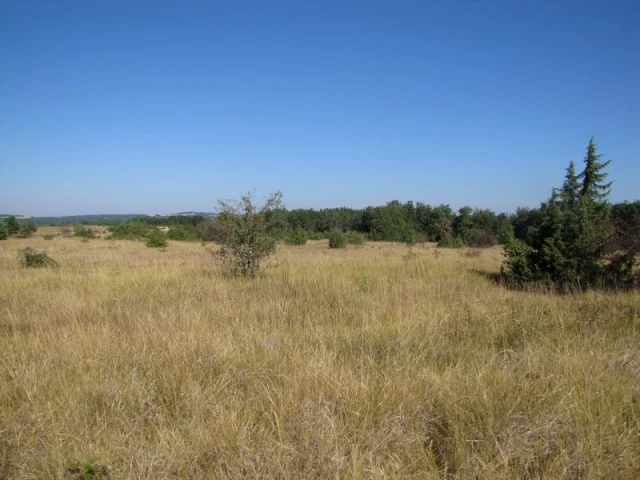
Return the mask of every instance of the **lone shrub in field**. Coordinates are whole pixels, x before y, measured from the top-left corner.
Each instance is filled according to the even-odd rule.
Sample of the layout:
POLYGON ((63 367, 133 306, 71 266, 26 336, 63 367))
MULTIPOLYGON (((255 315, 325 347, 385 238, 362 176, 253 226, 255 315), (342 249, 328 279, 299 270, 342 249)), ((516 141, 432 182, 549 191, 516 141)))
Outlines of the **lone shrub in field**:
POLYGON ((293 245, 305 245, 308 240, 308 236, 306 231, 302 227, 298 227, 291 231, 286 239, 286 243, 293 245))
POLYGON ((328 235, 329 244, 329 248, 346 248, 348 241, 348 239, 346 234, 338 230, 332 230, 328 235))
POLYGON ((96 235, 94 231, 90 228, 86 226, 82 225, 79 224, 74 227, 73 232, 73 236, 79 237, 85 239, 91 239, 96 238, 96 235))
POLYGON ((162 232, 156 229, 154 229, 149 235, 146 242, 146 246, 152 248, 166 248, 168 244, 167 240, 167 236, 162 232))
POLYGON ((21 263, 23 267, 28 268, 41 268, 54 267, 58 266, 58 263, 42 252, 39 252, 29 247, 20 250, 19 254, 21 263))
POLYGON ((347 239, 349 244, 356 245, 363 245, 366 241, 366 237, 363 233, 355 231, 351 231, 347 232, 347 239))
POLYGON ((54 239, 55 236, 56 235, 48 233, 50 234, 43 234, 43 239, 49 241, 54 239))
POLYGON ((268 233, 274 218, 270 213, 282 208, 282 194, 279 190, 269 196, 261 207, 255 207, 251 193, 242 196, 239 202, 233 201, 220 201, 218 219, 221 229, 221 249, 215 254, 221 261, 227 274, 255 278, 259 272, 261 260, 271 254, 275 252, 275 240, 268 233))

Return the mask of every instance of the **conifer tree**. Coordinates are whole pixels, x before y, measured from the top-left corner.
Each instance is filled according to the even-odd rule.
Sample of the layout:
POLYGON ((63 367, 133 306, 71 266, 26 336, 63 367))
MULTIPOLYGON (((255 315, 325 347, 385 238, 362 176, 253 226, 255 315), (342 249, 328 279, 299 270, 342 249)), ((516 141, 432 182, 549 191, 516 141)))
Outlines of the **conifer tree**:
POLYGON ((599 162, 602 155, 597 153, 597 148, 593 137, 592 137, 587 148, 587 153, 585 157, 585 169, 579 176, 582 180, 581 197, 585 198, 594 203, 605 203, 609 194, 612 182, 606 183, 602 183, 608 174, 601 172, 610 164, 611 160, 604 162, 599 162))
POLYGON ((612 183, 604 183, 607 174, 602 171, 610 162, 601 162, 593 137, 589 143, 585 160, 585 169, 580 175, 576 175, 574 163, 570 161, 562 188, 553 190, 551 198, 541 206, 541 224, 528 238, 524 245, 519 245, 513 242, 506 247, 507 259, 502 270, 518 285, 531 282, 540 282, 554 285, 562 290, 577 288, 581 289, 604 282, 604 261, 607 244, 607 231, 604 222, 608 214, 607 198, 612 183))

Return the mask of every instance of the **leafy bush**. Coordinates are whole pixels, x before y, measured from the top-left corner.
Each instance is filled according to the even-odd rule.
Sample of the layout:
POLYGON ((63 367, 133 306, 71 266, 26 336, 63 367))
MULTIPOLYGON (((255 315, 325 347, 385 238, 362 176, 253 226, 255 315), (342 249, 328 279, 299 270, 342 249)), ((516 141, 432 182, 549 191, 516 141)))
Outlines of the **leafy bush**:
POLYGON ((332 230, 328 235, 329 244, 329 248, 346 248, 348 241, 347 235, 341 231, 337 230, 332 230))
POLYGON ((176 225, 171 227, 167 234, 168 239, 178 241, 201 241, 202 237, 200 232, 195 226, 191 225, 176 225))
POLYGON ((19 226, 18 232, 15 234, 20 238, 29 238, 31 237, 33 232, 31 223, 21 223, 19 226))
POLYGON ((111 467, 102 463, 97 459, 92 459, 85 463, 77 462, 71 462, 66 465, 65 472, 65 478, 69 480, 112 480, 111 467))
POLYGON ((200 233, 201 238, 205 241, 215 242, 218 243, 222 243, 224 236, 224 229, 222 223, 217 220, 213 220, 199 224, 198 229, 200 233))
POLYGON ((268 234, 274 218, 270 213, 282 208, 282 193, 278 191, 268 197, 262 207, 258 208, 254 205, 251 193, 242 196, 240 202, 224 201, 219 202, 220 212, 218 219, 222 228, 222 247, 215 255, 221 260, 226 273, 248 277, 255 278, 259 272, 261 259, 275 252, 275 239, 268 234))
POLYGON ((347 240, 349 244, 356 245, 363 245, 366 241, 366 235, 360 232, 354 231, 350 231, 346 233, 347 237, 347 240))
POLYGON ((293 245, 305 245, 308 240, 308 236, 306 231, 301 227, 297 227, 296 229, 292 230, 289 234, 286 239, 286 243, 293 245))
POLYGON ((8 232, 8 235, 14 235, 18 233, 19 228, 19 224, 15 216, 12 215, 5 218, 4 218, 3 222, 8 232))
POLYGON ((467 243, 470 247, 479 248, 487 248, 492 247, 498 244, 496 237, 489 231, 476 228, 472 228, 468 233, 468 237, 467 243))
POLYGON ((168 244, 166 234, 157 229, 153 229, 149 235, 146 242, 146 246, 152 248, 166 248, 168 244))
POLYGON ((60 229, 60 235, 64 237, 68 237, 73 235, 72 230, 68 227, 64 227, 60 229))
POLYGON ((20 250, 19 254, 21 263, 23 267, 28 268, 41 268, 54 267, 58 266, 58 263, 42 252, 39 252, 29 247, 20 250))
POLYGON ((43 234, 43 238, 48 241, 53 240, 55 237, 55 235, 50 233, 46 234, 43 234))
POLYGON ((9 236, 9 232, 7 227, 5 223, 3 222, 1 223, 0 224, 0 240, 7 240, 9 236))
POLYGON ((80 237, 84 239, 91 239, 96 238, 96 235, 94 231, 90 228, 86 226, 79 224, 75 226, 74 227, 73 232, 73 236, 80 237))
POLYGON ((151 228, 148 224, 138 221, 131 221, 122 223, 109 227, 110 234, 109 239, 126 240, 140 240, 148 238, 151 232, 151 228))
POLYGON ((636 289, 640 288, 640 269, 636 257, 636 253, 631 250, 626 252, 620 252, 615 254, 604 268, 605 285, 617 289, 636 289))
POLYGON ((439 244, 438 242, 438 247, 445 248, 461 248, 465 247, 464 242, 460 236, 454 236, 450 233, 446 233, 442 235, 439 244))

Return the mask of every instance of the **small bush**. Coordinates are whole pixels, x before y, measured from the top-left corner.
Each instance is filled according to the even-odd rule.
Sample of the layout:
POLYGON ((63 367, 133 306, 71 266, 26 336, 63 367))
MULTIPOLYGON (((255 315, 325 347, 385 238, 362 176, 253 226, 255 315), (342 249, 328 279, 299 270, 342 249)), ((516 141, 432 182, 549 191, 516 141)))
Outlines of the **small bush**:
POLYGON ((15 216, 12 215, 5 218, 4 218, 3 222, 8 232, 8 235, 14 235, 18 232, 19 228, 19 224, 15 216))
POLYGON ((73 236, 79 237, 85 239, 91 239, 96 238, 96 235, 94 231, 90 228, 86 226, 79 224, 74 227, 73 232, 73 236))
POLYGON ((297 227, 296 229, 292 230, 289 234, 286 239, 286 243, 293 245, 305 245, 308 240, 308 236, 306 231, 301 227, 297 227))
POLYGON ((487 248, 492 247, 498 244, 496 237, 491 233, 485 230, 474 228, 469 231, 468 238, 467 242, 470 247, 479 248, 487 248))
POLYGON ((87 463, 73 462, 68 463, 65 469, 65 478, 71 480, 111 480, 112 478, 110 466, 101 463, 96 459, 90 459, 87 463))
POLYGON ((167 238, 171 240, 180 241, 202 241, 202 236, 199 230, 195 226, 191 225, 176 225, 171 227, 167 234, 167 238))
POLYGON ((56 235, 48 233, 50 234, 43 234, 43 238, 48 241, 52 240, 56 237, 54 236, 56 235))
POLYGON ((356 245, 364 245, 366 241, 366 237, 364 233, 353 231, 351 231, 347 233, 347 240, 349 244, 356 245))
POLYGON ((197 226, 202 240, 212 242, 218 243, 222 243, 224 238, 224 228, 221 222, 217 220, 212 220, 210 221, 203 222, 197 226))
POLYGON ((128 222, 122 223, 108 227, 111 234, 108 238, 110 239, 125 240, 140 240, 148 238, 151 232, 151 230, 148 224, 138 221, 130 221, 128 222))
POLYGON ((31 237, 33 232, 30 224, 28 223, 23 223, 19 225, 18 233, 17 231, 16 235, 17 237, 22 238, 29 238, 31 237))
POLYGON ((9 232, 7 227, 4 223, 0 223, 0 240, 7 240, 9 236, 9 232))
POLYGON ((453 237, 451 234, 447 233, 442 236, 440 241, 437 247, 444 248, 463 248, 465 245, 463 241, 460 236, 453 237))
POLYGON ((146 242, 146 246, 152 248, 166 248, 168 244, 167 240, 167 236, 162 232, 156 229, 150 233, 146 242))
POLYGON ((329 248, 345 248, 348 242, 347 235, 341 231, 337 230, 332 230, 328 235, 329 244, 329 248))
POLYGON ((28 268, 41 268, 54 267, 58 266, 58 263, 42 252, 39 252, 29 247, 20 250, 19 254, 21 263, 23 267, 28 268))
POLYGON ((241 201, 219 201, 220 212, 218 218, 221 225, 223 234, 221 243, 223 247, 214 255, 222 264, 223 273, 230 276, 242 276, 254 279, 258 276, 261 260, 276 252, 276 244, 274 238, 268 233, 273 230, 274 218, 272 213, 282 208, 282 194, 279 190, 268 196, 261 207, 255 206, 251 192, 241 196, 241 201))
POLYGON ((64 237, 69 237, 73 235, 72 230, 68 227, 64 227, 60 229, 60 235, 64 237))

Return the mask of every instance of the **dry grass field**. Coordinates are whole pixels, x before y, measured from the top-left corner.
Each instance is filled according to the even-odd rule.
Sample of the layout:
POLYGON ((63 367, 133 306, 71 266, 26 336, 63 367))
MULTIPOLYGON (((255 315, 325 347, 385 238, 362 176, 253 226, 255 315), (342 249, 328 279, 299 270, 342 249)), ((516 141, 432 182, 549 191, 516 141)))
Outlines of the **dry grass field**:
POLYGON ((280 246, 261 279, 223 279, 210 254, 200 245, 173 242, 162 252, 135 242, 62 238, 47 241, 39 237, 0 242, 0 479, 84 478, 70 466, 98 459, 114 479, 211 478, 417 478, 499 479, 503 478, 640 479, 640 295, 636 293, 589 293, 570 296, 508 291, 477 272, 497 272, 503 255, 497 248, 472 257, 461 251, 416 247, 411 254, 403 245, 375 244, 330 251, 325 242, 311 242, 303 247, 280 246), (23 269, 16 253, 26 246, 45 251, 61 265, 56 269, 23 269))

